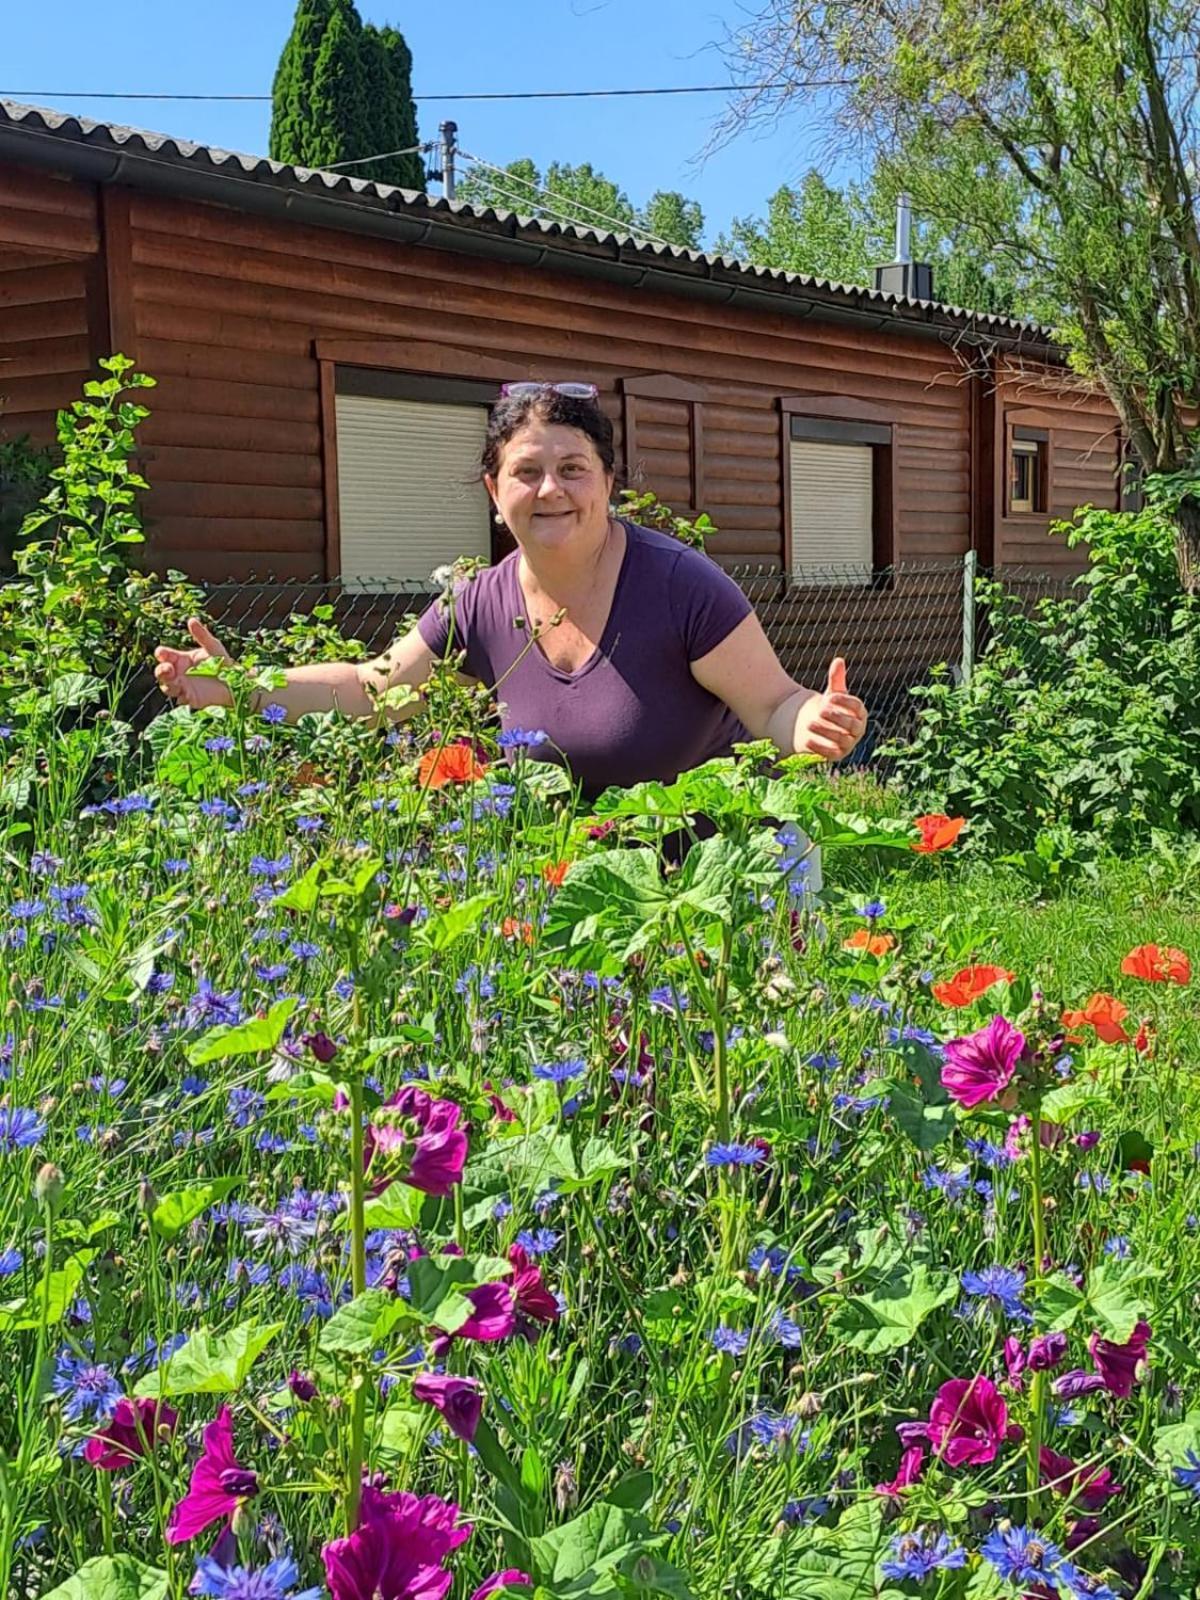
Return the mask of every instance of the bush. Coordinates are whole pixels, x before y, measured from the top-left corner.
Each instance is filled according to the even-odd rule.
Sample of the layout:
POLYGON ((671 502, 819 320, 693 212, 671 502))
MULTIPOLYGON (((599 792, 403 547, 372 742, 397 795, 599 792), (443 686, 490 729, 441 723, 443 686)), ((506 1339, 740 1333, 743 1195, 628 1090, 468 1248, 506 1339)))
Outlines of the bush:
POLYGON ((970 817, 973 847, 1033 853, 1043 860, 1093 854, 1101 846, 1123 854, 1146 845, 1150 831, 1200 828, 1200 701, 1194 691, 1200 660, 1200 609, 1195 598, 1180 591, 1174 554, 1174 529, 1161 502, 1152 502, 1142 511, 1123 514, 1086 507, 1056 529, 1073 546, 1088 542, 1090 565, 1067 600, 1041 600, 1031 614, 996 581, 980 581, 977 596, 987 623, 988 641, 969 683, 954 683, 944 669, 931 685, 913 691, 922 702, 915 739, 906 747, 890 750, 898 776, 932 807, 970 817))

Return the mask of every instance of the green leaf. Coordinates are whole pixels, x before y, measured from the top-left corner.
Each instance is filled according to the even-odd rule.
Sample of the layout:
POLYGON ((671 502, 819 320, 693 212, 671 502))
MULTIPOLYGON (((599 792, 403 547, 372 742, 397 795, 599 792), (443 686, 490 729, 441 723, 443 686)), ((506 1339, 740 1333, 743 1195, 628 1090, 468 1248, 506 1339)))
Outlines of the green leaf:
POLYGON ((531 1541, 530 1546, 537 1576, 559 1592, 569 1585, 571 1595, 586 1595, 596 1577, 615 1568, 629 1557, 635 1557, 663 1542, 664 1535, 655 1535, 646 1519, 617 1505, 599 1502, 571 1521, 531 1541))
POLYGON ((312 1070, 300 1073, 266 1090, 265 1099, 269 1102, 289 1101, 309 1102, 325 1105, 332 1105, 337 1095, 339 1086, 335 1080, 326 1073, 312 1070))
POLYGON ((1149 1303, 1145 1291, 1145 1280, 1163 1276, 1160 1269, 1146 1265, 1126 1263, 1105 1259, 1090 1270, 1087 1280, 1087 1296, 1089 1305, 1104 1337, 1115 1343, 1124 1344, 1131 1338, 1137 1322, 1149 1313, 1149 1303))
POLYGON ((878 1086, 889 1098, 888 1110, 908 1139, 923 1153, 929 1154, 948 1138, 956 1126, 955 1112, 951 1104, 929 1105, 912 1085, 893 1080, 878 1086))
POLYGON ((425 1204, 429 1197, 424 1192, 398 1180, 391 1183, 382 1194, 368 1199, 363 1207, 366 1230, 389 1229, 413 1229, 417 1227, 425 1204))
POLYGON ((148 1566, 127 1555, 97 1557, 88 1561, 63 1583, 42 1595, 42 1600, 167 1600, 167 1575, 159 1569, 148 1566))
POLYGON ((376 1418, 369 1430, 372 1454, 395 1459, 409 1457, 422 1434, 429 1424, 433 1414, 429 1408, 391 1404, 381 1416, 376 1418))
POLYGON ((1037 1290, 1035 1303, 1037 1326, 1044 1331, 1069 1331, 1087 1301, 1085 1296, 1063 1273, 1056 1273, 1044 1281, 1037 1290))
POLYGON ((1188 1412, 1181 1422, 1157 1428, 1154 1437, 1154 1453, 1157 1458, 1173 1465, 1182 1466, 1190 1465, 1187 1459, 1188 1451, 1200 1455, 1200 1410, 1188 1412))
POLYGON ((0 1308, 0 1332, 27 1330, 42 1326, 55 1326, 62 1321, 75 1299, 86 1269, 98 1253, 88 1248, 75 1253, 66 1260, 61 1268, 51 1273, 47 1286, 39 1284, 32 1294, 10 1302, 0 1308))
POLYGON ((909 1271, 894 1271, 864 1294, 850 1296, 838 1309, 832 1321, 832 1329, 850 1346, 871 1355, 880 1355, 902 1348, 912 1340, 921 1324, 934 1310, 952 1300, 957 1295, 957 1280, 947 1273, 932 1273, 922 1262, 909 1271))
POLYGON ((288 887, 286 891, 272 901, 272 907, 277 910, 293 910, 302 914, 310 913, 316 906, 325 869, 323 862, 317 861, 307 870, 303 876, 288 887))
POLYGON ((282 1038, 288 1020, 299 1003, 297 996, 290 996, 271 1005, 266 1016, 235 1025, 220 1025, 206 1032, 199 1041, 186 1051, 189 1064, 198 1066, 239 1056, 255 1054, 274 1049, 282 1038))
POLYGON ((456 1332, 471 1315, 473 1308, 463 1291, 506 1277, 512 1270, 510 1263, 499 1258, 477 1258, 446 1256, 431 1257, 418 1257, 409 1264, 410 1306, 426 1321, 448 1333, 456 1332))
POLYGON ((136 1397, 170 1397, 192 1394, 227 1394, 239 1390, 258 1357, 283 1327, 282 1323, 262 1324, 250 1321, 219 1337, 206 1330, 199 1330, 176 1352, 139 1382, 134 1391, 136 1397))
POLYGON ((347 1355, 368 1353, 374 1349, 403 1321, 411 1316, 407 1303, 386 1289, 368 1289, 337 1310, 322 1329, 319 1341, 320 1350, 347 1355))
POLYGON ((1083 1111, 1089 1114, 1103 1111, 1110 1103, 1110 1097, 1103 1085, 1096 1079, 1080 1078, 1064 1084, 1050 1091, 1041 1101, 1041 1115, 1044 1120, 1059 1124, 1067 1124, 1083 1111))
POLYGON ((168 1240, 176 1238, 188 1224, 214 1204, 222 1200, 244 1180, 239 1175, 211 1180, 201 1185, 169 1193, 161 1198, 151 1213, 150 1224, 160 1236, 168 1240))
POLYGON ((439 952, 448 948, 477 927, 496 901, 495 894, 485 893, 474 896, 427 920, 416 929, 413 941, 439 952))

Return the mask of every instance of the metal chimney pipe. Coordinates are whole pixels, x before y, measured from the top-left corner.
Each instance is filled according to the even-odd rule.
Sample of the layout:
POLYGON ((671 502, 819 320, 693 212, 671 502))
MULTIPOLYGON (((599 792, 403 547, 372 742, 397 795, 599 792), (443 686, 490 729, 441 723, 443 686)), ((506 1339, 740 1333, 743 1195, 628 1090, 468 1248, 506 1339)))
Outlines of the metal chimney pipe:
POLYGON ((910 198, 907 193, 901 193, 897 200, 896 229, 896 263, 907 263, 911 261, 911 207, 910 198))

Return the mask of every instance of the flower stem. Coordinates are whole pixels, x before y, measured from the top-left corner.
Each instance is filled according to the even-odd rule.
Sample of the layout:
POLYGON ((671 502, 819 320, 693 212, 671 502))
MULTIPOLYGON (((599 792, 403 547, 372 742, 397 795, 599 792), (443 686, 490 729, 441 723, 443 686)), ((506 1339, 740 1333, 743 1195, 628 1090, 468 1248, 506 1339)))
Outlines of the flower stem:
MULTIPOLYGON (((1042 1274, 1045 1250, 1041 1150, 1041 1123, 1040 1100, 1035 1100, 1031 1114, 1031 1190, 1033 1249, 1034 1260, 1032 1276, 1039 1279, 1042 1274)), ((1031 1424, 1028 1437, 1027 1488, 1031 1513, 1035 1516, 1040 1512, 1040 1454, 1044 1421, 1047 1374, 1043 1369, 1031 1374, 1031 1424)))
MULTIPOLYGON (((351 1233, 351 1282, 353 1296, 364 1294, 366 1287, 364 1137, 363 1125, 364 1107, 363 1082, 356 1071, 348 1079, 351 1126, 350 1225, 351 1233)), ((345 1523, 347 1536, 356 1531, 361 1491, 367 1392, 367 1375, 360 1371, 355 1373, 355 1385, 353 1389, 345 1503, 345 1523)))

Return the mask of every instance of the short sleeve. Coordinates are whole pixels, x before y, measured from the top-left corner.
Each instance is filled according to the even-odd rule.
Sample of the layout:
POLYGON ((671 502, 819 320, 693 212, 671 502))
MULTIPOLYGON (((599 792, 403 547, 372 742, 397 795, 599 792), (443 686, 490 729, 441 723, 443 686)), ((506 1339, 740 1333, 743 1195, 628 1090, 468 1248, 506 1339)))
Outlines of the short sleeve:
POLYGON ((752 612, 753 607, 738 584, 710 558, 698 551, 688 550, 681 555, 672 574, 671 603, 675 623, 684 641, 688 663, 694 663, 716 648, 752 612))
POLYGON ((421 637, 434 656, 440 658, 445 656, 450 636, 450 623, 449 612, 440 599, 433 602, 418 618, 417 628, 421 637))

